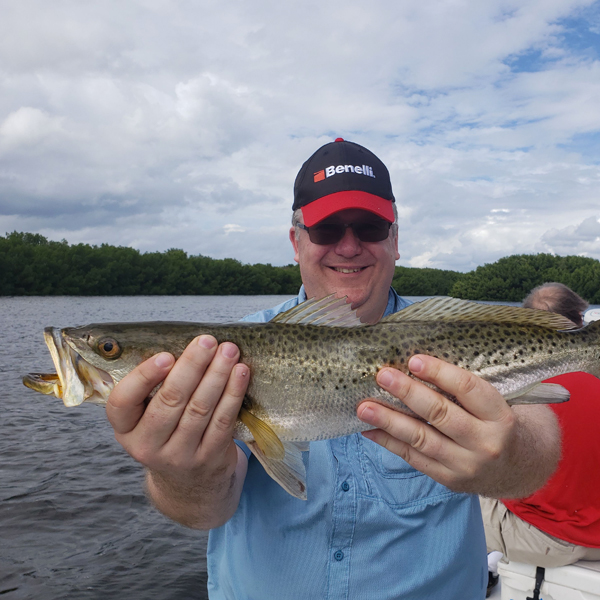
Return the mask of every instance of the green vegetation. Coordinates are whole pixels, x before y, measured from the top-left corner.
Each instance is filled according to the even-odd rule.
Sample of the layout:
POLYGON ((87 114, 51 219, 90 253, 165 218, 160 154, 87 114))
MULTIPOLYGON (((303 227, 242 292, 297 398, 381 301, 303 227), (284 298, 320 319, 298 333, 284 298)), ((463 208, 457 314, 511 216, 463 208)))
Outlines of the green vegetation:
MULTIPOLYGON (((183 250, 173 249, 163 252, 141 253, 135 249, 108 245, 92 246, 85 244, 69 245, 67 241, 53 242, 38 234, 14 232, 0 238, 0 295, 227 295, 296 294, 301 284, 299 269, 296 264, 277 268, 269 264, 245 265, 234 259, 218 260, 203 256, 188 256, 183 250)), ((410 296, 446 295, 475 300, 521 301, 532 288, 547 281, 557 281, 566 284, 591 303, 600 305, 600 261, 593 259, 574 256, 560 257, 547 254, 509 256, 465 274, 453 271, 427 268, 396 267, 392 284, 399 293, 410 296)))
POLYGON ((104 244, 98 247, 85 244, 69 245, 67 241, 53 242, 38 234, 14 232, 0 239, 0 295, 201 295, 225 295, 296 294, 301 284, 300 274, 298 266, 274 267, 270 264, 244 265, 233 259, 217 260, 202 256, 189 256, 182 250, 172 249, 165 252, 141 253, 135 249, 104 244))
POLYGON ((538 254, 536 255, 515 255, 503 258, 492 264, 487 264, 461 276, 453 285, 449 295, 456 297, 475 300, 496 300, 520 302, 533 288, 546 282, 553 281, 565 284, 592 304, 600 304, 600 260, 576 256, 561 257, 548 254, 538 254))
POLYGON ((396 267, 392 285, 401 294, 407 296, 448 296, 454 284, 464 276, 463 274, 455 271, 435 269, 431 268, 418 268, 396 267))

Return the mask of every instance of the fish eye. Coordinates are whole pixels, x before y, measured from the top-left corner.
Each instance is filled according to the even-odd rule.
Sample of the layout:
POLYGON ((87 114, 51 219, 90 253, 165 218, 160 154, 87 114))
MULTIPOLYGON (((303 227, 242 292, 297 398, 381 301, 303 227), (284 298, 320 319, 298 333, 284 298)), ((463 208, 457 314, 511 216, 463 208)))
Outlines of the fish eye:
POLYGON ((122 350, 118 342, 114 338, 106 337, 98 341, 97 347, 100 354, 105 358, 114 359, 118 358, 121 354, 122 350))

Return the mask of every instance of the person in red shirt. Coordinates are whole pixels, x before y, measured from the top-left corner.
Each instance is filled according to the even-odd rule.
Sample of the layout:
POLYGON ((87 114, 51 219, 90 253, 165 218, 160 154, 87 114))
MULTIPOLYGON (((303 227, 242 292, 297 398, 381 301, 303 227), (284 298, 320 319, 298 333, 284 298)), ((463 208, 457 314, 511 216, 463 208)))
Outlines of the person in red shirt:
MULTIPOLYGON (((562 456, 556 471, 542 488, 529 497, 515 500, 498 500, 480 497, 488 551, 498 551, 504 554, 505 559, 550 568, 574 563, 579 560, 600 560, 600 479, 597 474, 600 457, 600 436, 597 431, 600 420, 600 380, 586 373, 576 372, 550 378, 547 382, 560 384, 570 391, 570 400, 563 404, 551 405, 560 425, 562 437, 562 456)), ((548 283, 534 289, 523 303, 523 307, 541 309, 562 314, 583 327, 582 315, 588 303, 563 284, 548 283)))

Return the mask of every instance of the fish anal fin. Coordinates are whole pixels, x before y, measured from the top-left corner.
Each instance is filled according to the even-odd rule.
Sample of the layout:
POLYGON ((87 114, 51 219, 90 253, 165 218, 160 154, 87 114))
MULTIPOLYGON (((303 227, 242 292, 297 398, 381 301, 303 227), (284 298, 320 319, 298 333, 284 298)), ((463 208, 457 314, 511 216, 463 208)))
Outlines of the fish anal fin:
POLYGON ((289 443, 283 444, 285 451, 283 459, 279 460, 267 457, 256 442, 248 442, 247 445, 263 467, 268 475, 282 487, 287 492, 293 496, 301 500, 307 500, 306 485, 306 473, 301 452, 296 445, 289 443))
POLYGON ((239 414, 240 419, 252 434, 256 443, 264 456, 270 459, 282 460, 285 455, 285 449, 283 444, 277 435, 267 423, 254 415, 246 408, 242 407, 239 414))
POLYGON ((551 404, 562 403, 568 401, 570 397, 570 391, 558 384, 548 383, 536 383, 514 393, 504 396, 506 401, 510 405, 535 404, 551 404))

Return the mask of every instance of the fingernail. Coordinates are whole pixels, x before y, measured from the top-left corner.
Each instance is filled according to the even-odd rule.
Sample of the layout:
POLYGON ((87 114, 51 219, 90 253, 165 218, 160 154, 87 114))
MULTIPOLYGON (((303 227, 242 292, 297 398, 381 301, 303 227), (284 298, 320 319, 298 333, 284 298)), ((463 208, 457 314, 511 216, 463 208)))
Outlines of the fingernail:
POLYGON ((216 340, 211 336, 207 335, 203 335, 198 338, 198 344, 204 347, 204 348, 211 349, 215 346, 216 340))
POLYGON ((233 344, 229 343, 225 343, 222 347, 222 352, 225 357, 230 358, 234 358, 237 356, 237 352, 238 352, 237 348, 238 347, 233 344))
POLYGON ((160 368, 164 368, 171 365, 173 361, 173 357, 168 353, 164 352, 157 355, 154 360, 156 366, 160 368))
POLYGON ((359 414, 359 418, 363 421, 368 423, 374 418, 375 414, 373 410, 369 407, 365 407, 359 414))
POLYGON ((409 361, 408 365, 411 372, 415 373, 420 372, 423 368, 423 362, 420 358, 413 356, 409 361))
POLYGON ((377 379, 378 383, 382 386, 383 386, 387 387, 391 385, 393 381, 393 377, 390 371, 388 370, 383 370, 378 374, 377 379))

